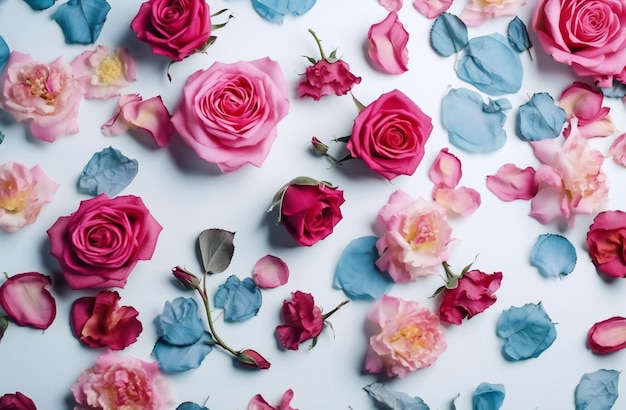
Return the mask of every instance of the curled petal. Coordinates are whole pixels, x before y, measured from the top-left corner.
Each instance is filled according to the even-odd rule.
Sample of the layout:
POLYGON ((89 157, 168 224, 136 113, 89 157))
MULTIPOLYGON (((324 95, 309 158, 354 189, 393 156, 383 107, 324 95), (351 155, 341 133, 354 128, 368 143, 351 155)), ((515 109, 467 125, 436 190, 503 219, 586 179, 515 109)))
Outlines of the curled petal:
POLYGON ((435 185, 442 185, 453 189, 460 181, 462 174, 461 163, 458 157, 448 152, 448 148, 442 148, 429 170, 429 177, 435 185))
POLYGON ((403 2, 403 0, 379 0, 380 5, 384 7, 387 11, 397 11, 401 9, 403 2))
POLYGON ((10 276, 0 288, 0 305, 13 320, 18 324, 22 326, 28 326, 40 329, 47 329, 53 321, 56 315, 56 304, 54 299, 49 290, 51 283, 50 277, 36 272, 28 272, 10 276))
POLYGON ((608 319, 595 323, 588 332, 587 341, 592 352, 599 354, 607 354, 626 348, 626 317, 615 316, 608 319))
POLYGON ((435 186, 433 193, 433 198, 436 202, 447 210, 463 216, 468 216, 475 212, 481 203, 481 199, 480 195, 476 190, 467 187, 451 188, 444 186, 435 186))
POLYGON ((513 164, 505 164, 499 168, 495 175, 491 175, 487 176, 487 187, 500 199, 504 201, 512 201, 518 199, 528 200, 535 196, 538 188, 535 179, 535 171, 532 167, 528 167, 522 170, 513 164))
POLYGON ((261 288, 274 288, 286 284, 289 277, 289 269, 286 263, 281 259, 272 255, 266 255, 257 261, 253 269, 252 277, 255 283, 261 288))
POLYGON ((626 132, 618 136, 610 146, 608 151, 608 155, 612 157, 615 162, 625 167, 626 167, 626 132))
MULTIPOLYGON (((590 86, 581 82, 573 82, 561 95, 559 99, 559 104, 567 114, 568 121, 575 116, 578 120, 578 130, 584 138, 605 137, 612 134, 615 130, 615 126, 609 115, 610 108, 606 107, 602 107, 603 95, 599 90, 595 90, 590 86)), ((567 138, 572 129, 566 128, 563 133, 567 138)))
POLYGON ((372 25, 368 32, 368 37, 370 44, 368 51, 369 56, 376 65, 385 72, 389 74, 400 74, 408 70, 408 51, 407 46, 409 35, 403 25, 399 20, 396 12, 392 10, 383 21, 372 25))
POLYGON ((427 18, 432 19, 438 16, 450 8, 453 0, 416 0, 412 3, 416 10, 422 14, 427 18))

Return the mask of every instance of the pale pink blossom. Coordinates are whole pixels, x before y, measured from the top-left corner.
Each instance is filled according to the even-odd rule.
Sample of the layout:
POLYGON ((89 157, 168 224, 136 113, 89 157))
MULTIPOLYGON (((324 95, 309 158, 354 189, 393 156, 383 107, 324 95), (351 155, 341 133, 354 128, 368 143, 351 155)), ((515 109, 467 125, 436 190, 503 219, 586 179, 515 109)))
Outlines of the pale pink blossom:
MULTIPOLYGON (((615 130, 615 126, 609 114, 610 108, 602 106, 603 98, 603 94, 599 91, 593 89, 587 84, 580 82, 575 82, 563 91, 558 101, 559 105, 567 114, 567 119, 570 120, 575 116, 578 120, 578 131, 584 138, 605 137, 612 134, 615 130)), ((564 129, 563 133, 565 137, 569 137, 570 127, 564 129)))
POLYGON ((121 47, 114 50, 102 45, 97 45, 94 51, 85 51, 76 57, 70 65, 74 76, 83 86, 85 98, 89 99, 94 98, 100 98, 104 99, 113 97, 119 95, 119 90, 127 86, 136 79, 135 74, 135 64, 127 49, 121 47))
POLYGON ((52 143, 59 136, 79 133, 79 129, 77 120, 83 92, 81 87, 72 74, 70 66, 65 63, 61 56, 49 64, 36 61, 28 55, 13 50, 5 67, 2 82, 2 92, 0 96, 0 107, 13 116, 16 121, 23 122, 30 120, 30 130, 34 138, 52 143))
POLYGON ((415 279, 420 276, 436 274, 442 262, 447 260, 449 251, 459 241, 451 236, 452 230, 447 220, 445 209, 436 203, 427 201, 422 198, 415 200, 404 191, 399 189, 392 193, 387 204, 382 207, 378 214, 377 220, 381 234, 376 244, 379 255, 376 265, 381 271, 387 271, 395 282, 407 282, 415 279))
POLYGON ((101 127, 102 133, 107 136, 113 136, 122 134, 129 130, 141 130, 147 132, 155 141, 161 147, 166 146, 170 141, 174 131, 174 127, 171 121, 171 116, 167 109, 164 105, 161 96, 153 97, 147 100, 143 101, 141 96, 137 94, 129 94, 120 96, 117 109, 110 120, 101 127))
POLYGON ((616 138, 610 146, 608 151, 608 155, 612 157, 615 162, 625 167, 626 167, 626 133, 622 133, 616 138))
POLYGON ((517 13, 520 7, 526 4, 526 0, 467 0, 466 6, 458 17, 468 26, 473 27, 478 26, 493 18, 505 16, 515 16, 517 13))
POLYGON ((370 45, 368 51, 369 56, 375 65, 388 74, 400 74, 408 70, 408 50, 407 46, 409 34, 399 20, 396 12, 392 10, 383 21, 372 25, 368 32, 368 37, 370 45))
POLYGON ((294 396, 294 393, 292 389, 288 389, 283 395, 279 404, 275 407, 271 405, 259 394, 255 395, 250 401, 248 405, 248 410, 299 410, 292 407, 290 403, 294 396))
POLYGON ((404 378, 411 372, 431 365, 447 347, 446 337, 438 317, 425 307, 420 305, 417 301, 406 300, 385 294, 371 306, 366 318, 376 327, 375 334, 370 337, 368 350, 365 362, 365 369, 371 373, 383 373, 388 377, 404 378))
POLYGON ((481 197, 479 192, 471 188, 462 186, 457 188, 453 188, 441 185, 437 185, 433 191, 433 198, 435 202, 447 210, 454 214, 465 216, 471 215, 477 210, 481 203, 481 197))
POLYGON ((387 11, 396 11, 400 10, 403 4, 403 0, 379 0, 380 5, 384 7, 387 11))
POLYGON ((289 277, 289 269, 287 264, 282 259, 272 255, 266 255, 257 261, 253 269, 252 278, 257 285, 261 288, 274 288, 286 284, 289 277))
POLYGON ((43 206, 52 200, 60 184, 51 181, 38 165, 29 170, 25 165, 13 162, 8 162, 0 166, 0 227, 9 232, 16 232, 25 226, 35 222, 43 206))
POLYGON ((453 0, 415 0, 412 5, 422 14, 428 19, 432 19, 438 16, 450 8, 453 0))
POLYGON ((442 185, 451 188, 457 187, 462 175, 462 170, 461 163, 458 157, 448 152, 448 148, 442 148, 437 157, 431 166, 428 173, 430 180, 436 185, 442 185))
POLYGON ((495 175, 487 175, 487 188, 491 190, 498 198, 504 201, 512 201, 518 199, 530 200, 538 192, 537 183, 535 180, 535 168, 529 167, 522 169, 513 164, 509 163, 501 166, 498 170, 495 175))

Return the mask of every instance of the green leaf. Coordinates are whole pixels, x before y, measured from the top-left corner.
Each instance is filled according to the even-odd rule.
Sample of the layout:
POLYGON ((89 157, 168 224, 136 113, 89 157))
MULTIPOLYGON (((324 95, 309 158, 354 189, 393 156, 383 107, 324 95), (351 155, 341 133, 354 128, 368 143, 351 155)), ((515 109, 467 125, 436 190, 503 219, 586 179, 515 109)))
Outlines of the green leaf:
POLYGON ((234 244, 233 246, 234 232, 214 228, 202 231, 198 239, 199 248, 205 273, 210 274, 223 272, 229 265, 234 253, 234 244))

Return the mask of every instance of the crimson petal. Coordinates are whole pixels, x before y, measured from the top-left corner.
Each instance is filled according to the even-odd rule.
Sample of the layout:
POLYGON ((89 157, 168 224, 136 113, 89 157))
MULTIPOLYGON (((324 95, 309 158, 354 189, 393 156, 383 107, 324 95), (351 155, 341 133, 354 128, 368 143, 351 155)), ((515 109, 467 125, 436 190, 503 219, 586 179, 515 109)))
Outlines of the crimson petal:
POLYGON ((618 316, 615 316, 608 319, 595 323, 589 331, 587 339, 588 344, 592 352, 599 354, 607 354, 626 348, 626 318, 618 316))
POLYGON ((54 299, 48 289, 51 285, 51 278, 36 272, 27 272, 15 275, 9 278, 0 287, 0 305, 13 320, 19 325, 32 327, 40 329, 47 329, 53 321, 56 315, 56 304, 54 299))

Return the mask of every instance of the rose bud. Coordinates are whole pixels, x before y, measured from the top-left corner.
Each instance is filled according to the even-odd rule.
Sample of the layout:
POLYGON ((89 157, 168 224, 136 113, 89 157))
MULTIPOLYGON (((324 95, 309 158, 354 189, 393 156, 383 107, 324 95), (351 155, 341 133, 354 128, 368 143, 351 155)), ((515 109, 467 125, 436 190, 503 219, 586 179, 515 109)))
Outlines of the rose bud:
POLYGON ((322 155, 326 155, 328 151, 328 146, 321 141, 316 137, 312 137, 311 143, 313 148, 316 153, 322 155))
POLYGON ((200 279, 191 273, 184 269, 179 266, 175 266, 172 270, 173 275, 179 282, 182 285, 187 289, 192 290, 197 289, 200 284, 200 279))
POLYGON ((270 368, 271 364, 262 356, 257 352, 253 350, 249 349, 245 349, 237 354, 237 360, 244 365, 248 367, 259 369, 266 369, 270 368))

